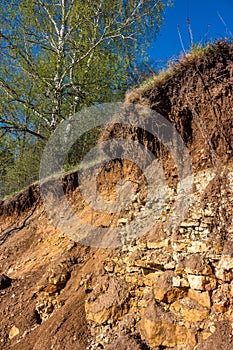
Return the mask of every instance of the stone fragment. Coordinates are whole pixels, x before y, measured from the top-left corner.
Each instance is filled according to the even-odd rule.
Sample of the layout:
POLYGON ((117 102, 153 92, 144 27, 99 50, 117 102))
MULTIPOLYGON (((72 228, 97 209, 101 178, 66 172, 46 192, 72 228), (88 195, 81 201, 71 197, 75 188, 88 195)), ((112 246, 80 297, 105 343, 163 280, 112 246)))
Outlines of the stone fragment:
POLYGON ((197 221, 185 221, 180 223, 180 227, 186 227, 184 228, 188 227, 192 227, 199 226, 199 222, 197 221))
POLYGON ((231 252, 229 251, 229 247, 224 246, 223 253, 222 255, 219 263, 216 270, 216 274, 217 278, 225 282, 230 282, 233 278, 233 256, 231 252))
POLYGON ((96 300, 88 299, 85 304, 86 317, 88 321, 93 321, 98 324, 102 324, 106 322, 112 322, 123 315, 127 312, 129 307, 127 301, 128 296, 129 292, 128 293, 127 287, 120 279, 114 278, 110 280, 110 281, 107 289, 105 293, 99 295, 96 300))
POLYGON ((196 301, 201 305, 210 309, 211 305, 210 295, 208 291, 201 292, 196 290, 190 289, 189 289, 188 293, 188 297, 196 301))
POLYGON ((9 334, 9 339, 11 340, 12 339, 19 334, 19 330, 15 325, 10 329, 9 334))
POLYGON ((176 276, 177 275, 183 275, 185 273, 185 269, 184 265, 182 265, 178 264, 175 269, 176 276))
POLYGON ((190 246, 189 246, 187 250, 189 251, 187 252, 194 253, 202 253, 206 251, 207 249, 207 247, 206 243, 205 243, 201 241, 192 241, 190 246))
POLYGON ((139 274, 133 274, 131 275, 126 275, 125 277, 125 281, 129 283, 134 284, 136 286, 140 287, 144 286, 144 283, 142 278, 137 275, 139 274))
POLYGON ((210 276, 194 275, 188 274, 187 276, 191 289, 198 290, 204 290, 202 291, 208 290, 206 291, 214 290, 216 287, 216 280, 215 276, 210 276))
POLYGON ((127 223, 129 219, 127 218, 121 218, 118 220, 118 224, 126 224, 127 223))
MULTIPOLYGON (((126 266, 126 272, 130 273, 135 272, 139 272, 141 269, 141 267, 137 266, 132 266, 128 265, 130 266, 126 266)), ((122 272, 122 267, 118 267, 120 266, 116 267, 115 268, 115 272, 119 272, 118 273, 122 272)))
POLYGON ((206 330, 202 332, 202 339, 205 340, 209 338, 212 334, 210 331, 206 330))
POLYGON ((216 277, 220 280, 224 282, 231 282, 233 279, 233 270, 217 269, 216 270, 216 277))
POLYGON ((192 255, 186 258, 184 262, 184 266, 185 272, 189 274, 204 275, 212 275, 213 273, 212 269, 204 260, 202 255, 198 254, 192 254, 192 255))
POLYGON ((147 308, 139 323, 139 331, 141 336, 146 342, 152 348, 161 346, 171 348, 176 348, 176 349, 184 347, 189 350, 194 349, 196 344, 196 340, 194 334, 185 327, 175 322, 175 318, 173 314, 169 311, 165 311, 159 304, 151 303, 147 308))
POLYGON ((228 270, 233 269, 233 257, 228 255, 222 255, 219 265, 218 269, 219 268, 224 269, 224 270, 228 270))
POLYGON ((186 278, 179 276, 174 276, 173 279, 173 286, 175 287, 186 288, 190 286, 188 280, 186 278))
POLYGON ((151 273, 149 273, 144 275, 144 283, 147 287, 151 287, 155 285, 158 279, 163 273, 162 271, 155 271, 151 273))
POLYGON ((174 251, 179 252, 181 252, 187 249, 188 245, 190 244, 190 240, 186 240, 182 242, 177 242, 173 243, 173 247, 174 251))
POLYGON ((116 263, 114 261, 107 259, 105 261, 104 268, 107 272, 112 273, 114 272, 114 267, 115 269, 116 263))
POLYGON ((187 291, 184 289, 178 288, 173 286, 173 282, 174 272, 168 270, 163 273, 157 280, 154 284, 153 286, 154 298, 159 301, 162 301, 166 303, 170 303, 174 302, 174 301, 184 297, 187 295, 187 291))
POLYGON ((229 284, 225 283, 226 284, 220 285, 218 289, 214 291, 212 296, 213 306, 216 311, 222 313, 222 312, 226 312, 229 308, 231 300, 231 288, 229 284))
POLYGON ((170 310, 180 318, 186 320, 184 321, 193 322, 197 322, 202 321, 208 317, 210 311, 209 308, 204 307, 196 301, 190 298, 191 297, 187 297, 173 303, 171 306, 170 310))
POLYGON ((158 261, 139 260, 134 263, 134 266, 141 267, 141 268, 150 270, 154 271, 163 270, 164 266, 163 262, 159 261, 158 261))
POLYGON ((175 269, 176 263, 175 261, 171 261, 165 264, 164 265, 164 269, 167 270, 175 269))
POLYGON ((155 242, 151 241, 152 242, 148 241, 147 244, 147 248, 150 249, 157 249, 165 247, 168 247, 170 242, 170 240, 168 239, 164 239, 166 240, 160 241, 155 242))

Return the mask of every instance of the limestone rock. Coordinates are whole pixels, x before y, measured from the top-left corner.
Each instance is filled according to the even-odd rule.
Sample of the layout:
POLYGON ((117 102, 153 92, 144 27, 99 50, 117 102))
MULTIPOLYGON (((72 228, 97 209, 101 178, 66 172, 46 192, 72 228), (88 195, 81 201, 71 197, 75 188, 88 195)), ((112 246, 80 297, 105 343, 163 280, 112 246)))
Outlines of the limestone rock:
POLYGON ((233 241, 229 241, 224 245, 223 252, 221 259, 218 265, 216 270, 216 274, 217 278, 221 280, 226 282, 230 282, 233 278, 233 241))
POLYGON ((173 303, 170 310, 180 318, 185 320, 186 321, 191 322, 195 322, 202 321, 208 317, 209 313, 209 309, 205 307, 204 307, 196 301, 188 297, 187 297, 173 303))
POLYGON ((162 270, 164 265, 163 264, 161 261, 155 261, 140 260, 136 261, 134 266, 143 268, 143 270, 147 270, 153 272, 151 271, 162 270))
POLYGON ((214 290, 216 287, 216 279, 214 275, 211 276, 195 275, 188 274, 187 277, 191 288, 195 290, 203 290, 201 291, 208 290, 206 291, 214 290))
POLYGON ((134 275, 126 275, 125 278, 126 282, 130 283, 138 287, 141 287, 145 285, 144 281, 143 281, 142 277, 137 274, 132 274, 134 275))
POLYGON ((157 249, 165 247, 168 247, 170 242, 170 240, 169 239, 165 239, 161 241, 148 241, 147 244, 147 248, 150 249, 157 249))
POLYGON ((175 287, 186 288, 190 287, 188 280, 186 278, 178 276, 174 276, 173 279, 173 286, 175 287))
POLYGON ((190 240, 186 240, 188 239, 184 240, 183 242, 174 242, 173 245, 173 249, 177 252, 182 252, 187 249, 188 245, 190 244, 190 240))
POLYGON ((162 301, 166 303, 170 303, 174 302, 174 301, 184 297, 188 294, 187 293, 186 289, 178 288, 173 286, 173 282, 174 272, 170 270, 168 270, 163 273, 157 280, 153 286, 153 290, 155 299, 159 301, 162 301))
POLYGON ((40 316, 41 320, 46 321, 50 316, 54 310, 60 308, 63 304, 58 300, 58 296, 65 287, 71 275, 69 270, 72 264, 72 262, 68 260, 68 261, 65 260, 53 266, 47 271, 39 282, 37 289, 34 294, 37 298, 36 310, 40 316))
POLYGON ((188 297, 196 301, 201 305, 210 309, 211 305, 210 295, 208 291, 201 292, 196 290, 190 289, 189 289, 188 293, 188 297))
POLYGON ((212 275, 213 273, 212 269, 204 260, 203 256, 199 254, 192 254, 191 256, 187 257, 184 261, 184 269, 187 274, 208 275, 212 275))
POLYGON ((148 307, 139 324, 139 331, 142 337, 150 347, 157 347, 161 346, 168 347, 173 347, 177 348, 180 346, 185 346, 185 348, 190 350, 193 349, 196 344, 195 336, 189 331, 186 327, 182 326, 175 322, 175 316, 170 312, 163 309, 159 304, 151 303, 148 307))
POLYGON ((186 321, 191 322, 195 322, 202 321, 208 317, 209 313, 210 310, 207 308, 202 306, 201 304, 194 300, 189 297, 187 297, 173 303, 170 310, 180 318, 185 320, 186 321))
POLYGON ((42 278, 35 293, 40 294, 41 292, 46 293, 50 295, 57 293, 61 293, 60 292, 66 285, 70 277, 70 271, 69 271, 71 263, 70 261, 63 261, 59 263, 61 264, 56 265, 48 270, 42 278))
POLYGON ((106 322, 113 322, 117 318, 121 316, 127 312, 129 307, 127 303, 128 293, 127 287, 123 283, 120 279, 114 278, 110 280, 107 291, 105 293, 101 294, 94 300, 90 299, 86 300, 85 307, 86 314, 87 320, 92 321, 98 324, 102 324, 106 322))
MULTIPOLYGON (((193 253, 202 253, 206 251, 207 249, 207 244, 205 242, 197 241, 192 241, 191 244, 192 245, 188 247, 188 252, 193 253)), ((207 232, 208 234, 208 231, 207 232)))
POLYGON ((222 285, 221 285, 219 289, 214 291, 213 294, 212 298, 213 304, 214 309, 215 309, 219 312, 226 312, 228 309, 230 305, 232 297, 231 298, 231 294, 230 285, 226 283, 222 285))
POLYGON ((157 281, 163 273, 162 271, 155 271, 151 273, 145 274, 145 270, 143 271, 144 273, 144 281, 143 279, 145 286, 150 287, 154 286, 155 284, 156 286, 157 281))
POLYGON ((15 325, 10 329, 9 334, 9 339, 12 339, 19 334, 19 330, 15 325))
POLYGON ((104 263, 104 268, 107 272, 112 273, 114 272, 114 267, 115 269, 116 264, 113 260, 107 259, 106 259, 104 263))

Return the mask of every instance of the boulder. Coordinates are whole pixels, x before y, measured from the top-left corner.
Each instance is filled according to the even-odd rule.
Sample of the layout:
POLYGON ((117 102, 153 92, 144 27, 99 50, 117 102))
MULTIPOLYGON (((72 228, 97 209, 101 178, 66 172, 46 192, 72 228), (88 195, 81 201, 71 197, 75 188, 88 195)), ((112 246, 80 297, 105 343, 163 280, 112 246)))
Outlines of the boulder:
POLYGON ((151 303, 147 308, 139 323, 139 331, 142 337, 150 347, 158 347, 162 346, 170 348, 184 347, 189 350, 194 349, 196 342, 194 334, 184 326, 178 324, 174 314, 166 310, 157 303, 151 303))

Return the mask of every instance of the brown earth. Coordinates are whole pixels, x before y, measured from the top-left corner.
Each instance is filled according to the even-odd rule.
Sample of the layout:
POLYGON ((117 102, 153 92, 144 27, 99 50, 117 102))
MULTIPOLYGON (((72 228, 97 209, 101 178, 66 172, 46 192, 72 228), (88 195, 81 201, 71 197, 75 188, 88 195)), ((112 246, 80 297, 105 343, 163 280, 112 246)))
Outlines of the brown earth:
MULTIPOLYGON (((126 126, 114 125, 104 131, 101 139, 127 137, 141 142, 154 152, 163 165, 168 188, 168 198, 159 218, 154 217, 153 226, 142 237, 138 237, 118 248, 95 248, 76 241, 72 235, 67 235, 55 228, 46 213, 40 197, 39 184, 35 184, 10 199, 3 200, 0 204, 0 273, 12 278, 11 283, 0 283, 0 316, 1 320, 0 349, 30 350, 59 349, 75 350, 116 349, 122 350, 151 349, 233 349, 232 327, 233 321, 233 233, 232 210, 233 201, 232 118, 233 46, 223 42, 212 47, 202 56, 186 57, 168 78, 147 89, 138 88, 127 95, 126 103, 139 103, 149 106, 171 121, 182 136, 190 152, 193 164, 194 182, 190 205, 185 217, 174 231, 168 231, 166 225, 177 198, 177 169, 166 148, 149 134, 139 129, 126 126)), ((121 227, 123 234, 126 226, 142 215, 149 216, 147 180, 139 166, 129 161, 114 160, 108 163, 97 176, 97 188, 105 200, 116 200, 118 187, 121 180, 131 182, 134 200, 122 212, 113 214, 95 211, 85 203, 79 188, 77 171, 64 177, 63 188, 70 205, 84 223, 90 223, 97 228, 121 227)), ((84 228, 80 227, 80 238, 88 234, 84 228)), ((135 230, 141 230, 141 226, 135 226, 135 230)))

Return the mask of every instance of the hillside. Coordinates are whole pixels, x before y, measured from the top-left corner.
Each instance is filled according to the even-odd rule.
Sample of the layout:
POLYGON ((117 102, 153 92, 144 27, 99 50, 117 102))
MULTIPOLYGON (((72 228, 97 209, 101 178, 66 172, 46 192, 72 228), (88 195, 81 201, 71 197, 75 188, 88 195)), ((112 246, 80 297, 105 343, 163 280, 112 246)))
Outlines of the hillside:
MULTIPOLYGON (((132 183, 132 202, 120 213, 95 212, 83 199, 77 172, 64 176, 63 189, 71 207, 84 223, 90 223, 95 227, 93 239, 98 241, 98 229, 117 228, 124 235, 130 222, 137 235, 120 246, 107 248, 85 244, 55 228, 47 214, 40 196, 40 187, 37 182, 13 197, 0 201, 0 315, 1 319, 0 346, 2 350, 42 350, 46 349, 65 350, 84 350, 107 349, 132 350, 187 349, 206 350, 233 349, 233 269, 233 159, 232 155, 233 135, 233 45, 224 41, 203 49, 196 49, 177 64, 157 77, 153 77, 143 85, 127 93, 125 101, 125 106, 140 105, 157 112, 173 125, 181 136, 188 150, 192 164, 193 183, 191 192, 182 194, 179 189, 179 166, 171 156, 172 152, 150 133, 137 127, 116 123, 105 128, 99 140, 125 139, 141 142, 156 158, 151 167, 160 162, 167 188, 166 197, 159 214, 154 214, 160 203, 159 198, 149 199, 149 181, 138 165, 129 160, 116 159, 108 162, 97 176, 97 187, 102 196, 109 201, 116 201, 118 185, 125 181, 132 183), (184 216, 176 227, 167 225, 174 211, 178 214, 184 211, 184 216), (138 234, 147 218, 151 225, 145 228, 144 234, 138 234), (184 208, 188 200, 189 206, 184 208)), ((77 236, 88 236, 85 226, 76 227, 77 236)), ((129 187, 120 186, 126 193, 129 187)))

